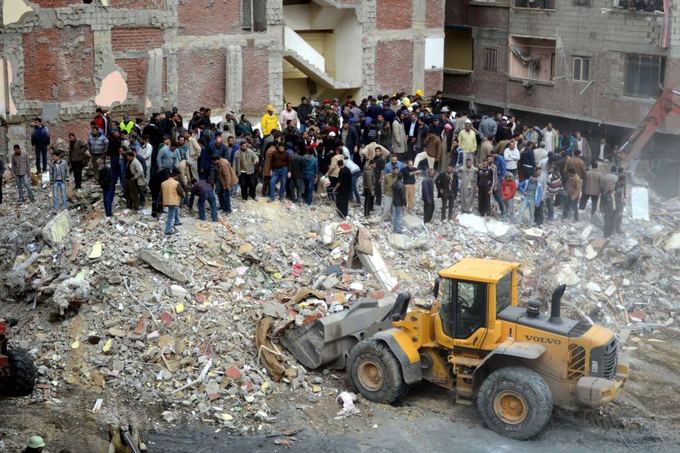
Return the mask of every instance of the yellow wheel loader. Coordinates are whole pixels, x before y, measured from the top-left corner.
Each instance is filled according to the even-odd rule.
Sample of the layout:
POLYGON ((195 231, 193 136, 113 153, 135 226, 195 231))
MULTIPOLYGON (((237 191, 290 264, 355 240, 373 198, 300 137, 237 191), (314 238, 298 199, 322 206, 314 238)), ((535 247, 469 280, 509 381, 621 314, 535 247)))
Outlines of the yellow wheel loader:
POLYGON ((467 258, 440 272, 435 285, 435 301, 429 310, 415 309, 407 311, 408 296, 403 294, 385 308, 384 302, 364 302, 345 313, 339 313, 318 321, 303 332, 291 332, 286 345, 304 364, 313 368, 326 364, 346 367, 353 383, 365 398, 382 403, 396 403, 405 396, 410 385, 425 380, 456 392, 456 403, 472 405, 474 400, 486 425, 499 434, 516 439, 528 439, 539 433, 548 422, 554 406, 570 409, 599 406, 614 399, 627 379, 630 368, 619 360, 616 339, 611 331, 599 326, 562 318, 560 314, 560 302, 566 286, 559 286, 552 295, 550 317, 542 315, 540 302, 528 302, 526 309, 518 307, 518 263, 467 258), (372 324, 366 320, 373 315, 372 324))

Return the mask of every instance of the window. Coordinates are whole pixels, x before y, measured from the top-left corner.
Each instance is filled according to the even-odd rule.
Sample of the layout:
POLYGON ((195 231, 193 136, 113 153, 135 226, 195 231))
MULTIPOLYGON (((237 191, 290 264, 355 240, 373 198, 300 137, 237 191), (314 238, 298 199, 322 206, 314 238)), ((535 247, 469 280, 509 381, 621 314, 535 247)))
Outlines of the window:
POLYGON ((555 0, 514 0, 514 7, 519 8, 544 9, 555 9, 555 0))
POLYGON ((486 291, 487 285, 483 283, 459 281, 457 281, 454 288, 457 308, 455 316, 455 338, 468 338, 476 331, 480 328, 485 326, 486 314, 486 291))
POLYGON ((615 8, 626 9, 630 11, 647 12, 663 12, 663 0, 613 0, 613 5, 615 8))
POLYGON ((497 71, 497 48, 485 48, 483 56, 484 60, 484 70, 491 71, 497 71))
POLYGON ((471 28, 465 27, 451 27, 445 29, 444 52, 444 68, 448 70, 459 71, 464 71, 471 72, 473 68, 473 45, 471 28))
POLYGON ((626 55, 625 68, 625 73, 624 94, 632 96, 657 97, 662 89, 664 81, 665 61, 664 57, 648 55, 638 55, 631 54, 626 55))
POLYGON ((509 40, 509 72, 510 76, 522 79, 527 79, 545 81, 552 81, 555 73, 555 60, 556 42, 554 39, 530 38, 511 36, 509 40))
POLYGON ((242 0, 242 26, 243 30, 258 32, 266 31, 266 0, 242 0))
POLYGON ((590 57, 573 57, 573 81, 590 81, 589 72, 590 57))
POLYGON ((512 272, 510 272, 501 279, 496 285, 496 313, 500 313, 504 309, 511 305, 511 292, 512 276, 512 272))

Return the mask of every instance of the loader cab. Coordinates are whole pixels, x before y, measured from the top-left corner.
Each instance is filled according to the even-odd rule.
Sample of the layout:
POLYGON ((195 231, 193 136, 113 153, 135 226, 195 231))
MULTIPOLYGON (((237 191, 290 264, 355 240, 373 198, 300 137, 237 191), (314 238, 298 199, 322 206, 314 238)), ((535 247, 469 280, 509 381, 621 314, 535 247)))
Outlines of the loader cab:
POLYGON ((479 349, 490 349, 500 337, 500 327, 496 325, 496 314, 511 305, 517 305, 517 264, 504 262, 467 258, 448 269, 443 270, 435 283, 435 296, 438 302, 437 316, 439 321, 434 323, 437 339, 441 338, 442 344, 447 344, 451 347, 458 346, 479 349))

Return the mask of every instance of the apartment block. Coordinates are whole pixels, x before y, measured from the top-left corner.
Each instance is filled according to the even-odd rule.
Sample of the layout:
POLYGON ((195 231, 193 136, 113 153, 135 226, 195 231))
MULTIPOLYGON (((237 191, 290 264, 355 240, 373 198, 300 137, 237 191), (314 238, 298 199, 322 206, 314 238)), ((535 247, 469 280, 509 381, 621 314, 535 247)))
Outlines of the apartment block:
MULTIPOLYGON (((603 136, 612 144, 623 144, 631 131, 639 126, 664 88, 680 89, 680 2, 672 0, 460 0, 446 4, 444 92, 460 108, 471 108, 482 114, 492 112, 516 113, 529 122, 542 125, 552 120, 558 128, 571 131, 578 129, 586 132, 595 144, 603 136)), ((678 180, 680 119, 669 117, 648 148, 658 154, 666 155, 672 164, 658 171, 671 171, 673 180, 678 180)))
POLYGON ((0 117, 7 136, 5 147, 26 139, 25 120, 39 115, 48 122, 55 137, 64 137, 70 131, 84 134, 97 106, 109 107, 115 112, 144 115, 176 106, 185 116, 201 106, 211 107, 216 115, 231 110, 254 116, 261 115, 269 102, 282 109, 285 100, 297 104, 303 95, 325 98, 350 94, 356 96, 422 89, 429 95, 443 87, 445 0, 86 0, 3 0, 0 36, 0 117))

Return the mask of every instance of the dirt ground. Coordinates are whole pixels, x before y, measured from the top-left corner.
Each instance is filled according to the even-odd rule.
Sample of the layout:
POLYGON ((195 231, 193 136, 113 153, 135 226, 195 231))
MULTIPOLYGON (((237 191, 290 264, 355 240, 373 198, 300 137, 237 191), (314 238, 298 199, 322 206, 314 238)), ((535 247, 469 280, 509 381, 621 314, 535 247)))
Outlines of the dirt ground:
POLYGON ((59 403, 32 404, 26 399, 0 399, 0 439, 8 452, 17 451, 15 446, 38 426, 48 440, 50 451, 95 452, 104 451, 107 421, 113 414, 93 414, 91 410, 96 398, 103 398, 107 407, 114 405, 116 416, 131 420, 144 429, 143 438, 150 452, 283 451, 317 451, 322 448, 327 452, 410 451, 445 451, 455 445, 468 451, 504 451, 521 449, 528 452, 551 451, 680 451, 680 434, 677 429, 680 418, 680 376, 676 371, 680 366, 680 332, 668 330, 643 337, 633 336, 625 353, 633 367, 631 377, 619 399, 602 409, 571 412, 556 409, 549 425, 537 438, 529 441, 515 441, 499 436, 485 428, 475 408, 455 405, 449 392, 427 385, 415 386, 402 405, 397 407, 374 404, 363 399, 357 404, 362 413, 348 418, 335 419, 339 406, 333 401, 337 391, 351 388, 345 374, 341 372, 324 375, 323 393, 313 402, 303 395, 277 396, 270 401, 276 421, 261 425, 261 436, 241 437, 199 423, 170 425, 161 421, 160 414, 165 408, 159 406, 141 406, 133 401, 111 400, 112 395, 76 387, 68 389, 58 396, 59 403))

